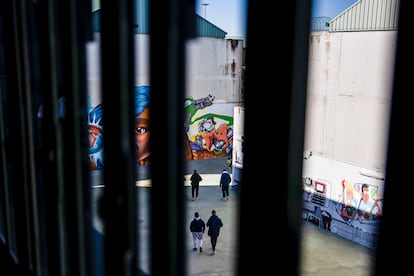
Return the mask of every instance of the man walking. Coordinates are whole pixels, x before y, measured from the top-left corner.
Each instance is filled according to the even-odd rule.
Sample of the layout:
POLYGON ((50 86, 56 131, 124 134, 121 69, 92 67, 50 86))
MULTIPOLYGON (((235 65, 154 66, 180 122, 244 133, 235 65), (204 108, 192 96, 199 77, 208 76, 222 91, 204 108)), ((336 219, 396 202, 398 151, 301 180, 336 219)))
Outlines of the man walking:
POLYGON ((227 170, 225 169, 223 169, 223 171, 221 175, 220 182, 220 186, 222 190, 222 194, 223 200, 228 200, 229 198, 229 186, 231 181, 231 177, 227 170))
POLYGON ((190 230, 192 234, 193 242, 193 250, 196 251, 197 249, 197 240, 199 243, 199 251, 202 252, 203 239, 203 235, 205 231, 205 227, 206 227, 205 223, 200 216, 198 212, 195 212, 194 217, 190 224, 190 230))
POLYGON ((208 234, 210 237, 212 248, 213 251, 212 251, 211 255, 214 255, 219 234, 220 234, 220 230, 223 225, 222 220, 217 216, 216 212, 217 211, 213 209, 211 212, 211 215, 208 220, 206 225, 209 229, 208 230, 208 234))
POLYGON ((202 180, 202 177, 199 175, 197 170, 195 168, 193 172, 193 173, 190 178, 192 190, 192 200, 198 199, 199 191, 199 184, 202 180))

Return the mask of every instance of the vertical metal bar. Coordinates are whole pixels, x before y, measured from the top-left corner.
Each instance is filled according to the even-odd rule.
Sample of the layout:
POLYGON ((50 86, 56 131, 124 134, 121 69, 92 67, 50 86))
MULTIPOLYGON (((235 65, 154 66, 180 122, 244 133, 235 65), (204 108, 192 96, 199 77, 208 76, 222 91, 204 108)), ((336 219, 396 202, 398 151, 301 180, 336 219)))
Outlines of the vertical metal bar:
POLYGON ((32 131, 30 119, 31 101, 29 90, 30 85, 29 50, 30 45, 29 24, 24 1, 5 1, 0 8, 3 12, 1 15, 3 20, 2 25, 4 32, 5 66, 7 79, 3 96, 6 95, 7 109, 4 122, 5 126, 4 138, 9 141, 6 146, 6 159, 10 169, 6 174, 5 183, 7 201, 10 205, 7 213, 8 223, 8 241, 10 250, 14 253, 19 263, 28 270, 32 270, 35 265, 35 247, 33 222, 36 216, 36 209, 33 205, 34 182, 33 165, 34 158, 33 154, 32 131))
POLYGON ((413 81, 412 70, 408 70, 414 63, 412 32, 412 1, 406 0, 400 0, 396 58, 395 63, 390 119, 386 174, 384 193, 383 212, 380 226, 374 271, 374 275, 386 275, 388 270, 392 268, 392 274, 400 275, 411 269, 412 263, 412 254, 406 252, 412 248, 414 239, 409 226, 403 224, 410 216, 412 208, 412 201, 409 195, 405 194, 411 180, 414 163, 412 157, 413 153, 412 148, 413 139, 408 131, 412 125, 412 94, 407 91, 407 87, 411 87, 413 81))
POLYGON ((151 128, 152 150, 151 175, 152 179, 151 202, 152 259, 151 271, 152 275, 185 275, 186 264, 184 244, 185 223, 183 174, 184 170, 184 119, 183 108, 185 89, 185 42, 187 38, 194 36, 195 17, 193 1, 171 0, 163 3, 164 8, 158 8, 159 4, 157 1, 150 1, 150 24, 151 28, 150 39, 150 68, 152 90, 151 99, 151 128), (165 134, 169 134, 166 140, 165 134))
POLYGON ((2 165, 0 187, 2 207, 2 226, 1 228, 4 241, 2 248, 6 252, 2 254, 2 262, 4 262, 6 269, 11 269, 14 267, 16 260, 10 257, 15 251, 15 236, 13 235, 15 226, 14 219, 14 212, 12 196, 12 187, 10 171, 11 171, 10 152, 10 137, 8 107, 9 103, 8 99, 7 78, 8 72, 14 67, 10 68, 10 56, 13 56, 12 51, 14 46, 9 46, 9 43, 14 39, 10 36, 13 33, 11 29, 13 25, 13 17, 10 11, 10 3, 5 1, 0 2, 1 46, 1 78, 0 85, 1 105, 0 107, 2 114, 0 118, 1 134, 1 154, 2 158, 0 164, 2 165))
POLYGON ((39 64, 40 88, 42 92, 42 111, 40 115, 41 135, 41 151, 43 155, 41 164, 38 171, 42 183, 38 193, 42 203, 41 219, 44 224, 41 232, 42 238, 46 243, 43 252, 47 258, 43 260, 46 272, 52 275, 64 275, 69 269, 67 230, 67 222, 65 218, 66 205, 64 189, 65 185, 64 134, 64 115, 59 107, 59 99, 63 101, 61 89, 62 71, 61 64, 60 39, 58 13, 58 6, 56 1, 50 0, 37 1, 35 7, 36 12, 37 34, 39 49, 39 64))
POLYGON ((101 42, 102 84, 104 133, 104 158, 105 162, 104 175, 104 182, 105 186, 103 199, 105 239, 104 243, 105 269, 105 275, 134 275, 136 268, 137 241, 136 214, 135 163, 135 148, 133 100, 134 74, 134 54, 133 47, 134 43, 133 8, 133 1, 116 1, 106 0, 101 2, 101 42))
POLYGON ((9 108, 9 101, 7 85, 8 81, 6 76, 13 71, 11 56, 14 56, 13 52, 14 46, 9 44, 13 42, 13 22, 14 18, 11 12, 11 4, 7 1, 2 1, 0 4, 1 22, 2 54, 2 71, 1 88, 2 130, 2 166, 2 181, 5 181, 1 183, 2 200, 4 200, 4 230, 5 248, 12 253, 15 246, 15 237, 13 236, 15 224, 14 221, 14 208, 12 208, 12 186, 10 172, 11 168, 10 155, 10 145, 9 108))
POLYGON ((20 52, 18 53, 19 57, 16 61, 18 68, 19 82, 18 86, 21 92, 21 100, 23 104, 20 107, 23 118, 22 122, 24 130, 20 133, 25 144, 21 146, 24 157, 20 162, 24 162, 22 171, 24 175, 24 191, 21 195, 24 201, 24 215, 26 234, 27 238, 21 240, 25 243, 20 246, 27 252, 27 263, 23 263, 26 270, 35 271, 39 265, 38 245, 37 234, 38 218, 37 214, 38 210, 35 198, 36 194, 35 177, 35 163, 33 131, 32 118, 33 118, 32 101, 33 97, 31 87, 32 73, 30 64, 32 60, 31 49, 33 45, 33 41, 31 33, 33 30, 30 9, 25 1, 15 1, 15 7, 16 17, 20 19, 20 24, 15 25, 18 29, 17 33, 19 46, 17 48, 20 52))
POLYGON ((307 94, 308 61, 309 45, 309 33, 311 21, 311 1, 305 0, 296 0, 293 13, 292 14, 294 27, 289 31, 293 32, 293 48, 290 59, 290 63, 292 64, 291 81, 286 83, 287 87, 291 87, 290 99, 288 108, 289 114, 285 120, 289 123, 287 135, 288 139, 287 157, 286 161, 288 165, 286 174, 287 180, 286 184, 287 188, 287 192, 286 203, 288 215, 286 219, 286 226, 285 231, 291 235, 291 240, 287 242, 293 242, 293 247, 289 252, 288 258, 291 262, 291 274, 300 275, 302 271, 300 259, 301 253, 301 226, 302 220, 301 215, 303 202, 302 197, 303 192, 302 187, 302 175, 305 129, 305 121, 307 94))
POLYGON ((87 120, 86 65, 86 39, 90 36, 87 31, 89 24, 85 16, 86 12, 92 13, 88 1, 75 1, 61 2, 58 10, 59 34, 66 34, 60 36, 62 75, 61 93, 65 101, 64 131, 63 139, 65 147, 63 152, 65 164, 64 193, 65 219, 67 227, 66 231, 68 268, 67 273, 78 275, 91 275, 93 266, 92 249, 92 240, 87 237, 92 234, 89 175, 88 158, 88 138, 86 124, 87 120))
POLYGON ((304 137, 304 112, 306 97, 308 39, 309 35, 310 9, 308 1, 287 1, 278 3, 278 9, 284 13, 284 25, 282 29, 278 29, 278 33, 283 39, 276 50, 264 51, 263 37, 257 30, 269 28, 269 18, 274 18, 274 10, 265 8, 261 2, 248 0, 248 12, 247 39, 245 97, 245 133, 244 162, 240 195, 239 241, 238 246, 239 257, 235 275, 244 275, 253 268, 258 275, 282 267, 286 275, 299 275, 299 250, 301 195, 302 152, 304 137), (257 135, 257 121, 265 118, 271 119, 273 125, 277 130, 277 138, 273 138, 269 133, 269 140, 277 139, 276 146, 267 147, 265 151, 256 146, 263 143, 263 135, 257 135), (274 222, 277 233, 259 226, 264 222, 268 222, 270 218, 274 222), (257 87, 267 87, 270 93, 257 96, 257 87), (269 250, 284 251, 278 258, 273 254, 268 254, 269 250), (256 239, 264 235, 268 236, 270 242, 261 242, 256 239), (277 100, 273 101, 266 98, 269 94, 277 94, 277 100), (262 71, 263 61, 272 66, 262 71))

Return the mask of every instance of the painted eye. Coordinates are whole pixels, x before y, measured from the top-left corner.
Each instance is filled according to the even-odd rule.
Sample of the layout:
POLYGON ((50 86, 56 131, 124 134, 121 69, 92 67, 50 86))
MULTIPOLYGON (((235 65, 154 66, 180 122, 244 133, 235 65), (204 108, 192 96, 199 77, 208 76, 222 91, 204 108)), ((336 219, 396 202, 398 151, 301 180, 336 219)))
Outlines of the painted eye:
POLYGON ((149 128, 140 126, 135 128, 135 133, 138 134, 143 134, 149 131, 149 128))

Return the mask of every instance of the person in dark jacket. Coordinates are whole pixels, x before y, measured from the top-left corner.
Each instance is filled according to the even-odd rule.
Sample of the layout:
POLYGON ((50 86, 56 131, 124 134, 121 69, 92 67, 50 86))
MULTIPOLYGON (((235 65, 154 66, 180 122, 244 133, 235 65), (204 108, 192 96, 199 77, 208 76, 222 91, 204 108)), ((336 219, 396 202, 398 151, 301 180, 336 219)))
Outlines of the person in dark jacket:
POLYGON ((193 242, 193 250, 196 251, 197 249, 197 240, 199 243, 199 251, 202 252, 203 238, 203 233, 204 235, 206 225, 202 218, 200 217, 198 212, 195 212, 194 217, 190 224, 190 230, 192 234, 193 242))
POLYGON ((194 199, 198 199, 199 191, 199 184, 202 180, 202 177, 199 175, 197 170, 195 168, 193 172, 193 173, 190 178, 191 184, 192 190, 191 188, 192 194, 192 199, 194 202, 194 199))
POLYGON ((223 169, 220 179, 220 186, 222 190, 222 194, 223 200, 228 200, 229 198, 229 186, 231 182, 231 177, 227 170, 225 169, 223 169))
POLYGON ((206 225, 209 229, 208 230, 208 234, 210 237, 212 247, 212 251, 211 255, 213 255, 215 254, 216 246, 221 227, 223 227, 223 224, 221 218, 218 217, 216 213, 216 210, 213 209, 211 212, 211 215, 208 220, 206 225))

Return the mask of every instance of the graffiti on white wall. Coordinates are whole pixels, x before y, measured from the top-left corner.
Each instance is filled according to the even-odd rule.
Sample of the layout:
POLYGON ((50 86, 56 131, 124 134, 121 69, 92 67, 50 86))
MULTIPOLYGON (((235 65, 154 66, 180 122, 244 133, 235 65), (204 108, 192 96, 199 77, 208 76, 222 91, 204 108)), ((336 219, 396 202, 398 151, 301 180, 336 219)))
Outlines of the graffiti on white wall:
POLYGON ((228 156, 231 152, 233 141, 233 115, 232 117, 233 106, 230 106, 222 102, 217 103, 215 99, 212 95, 208 95, 208 96, 197 99, 189 97, 185 99, 185 121, 184 126, 186 134, 186 160, 193 160, 215 158, 228 156))

